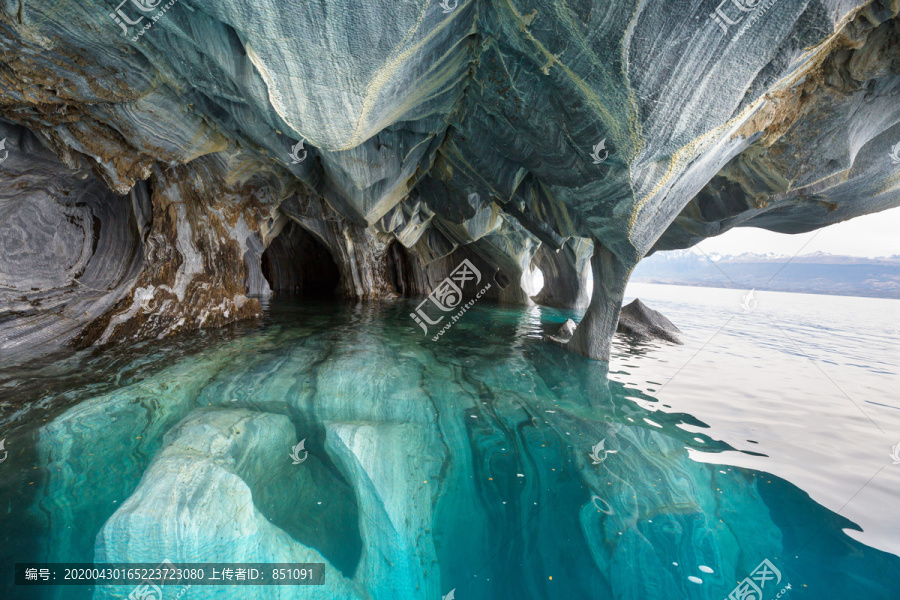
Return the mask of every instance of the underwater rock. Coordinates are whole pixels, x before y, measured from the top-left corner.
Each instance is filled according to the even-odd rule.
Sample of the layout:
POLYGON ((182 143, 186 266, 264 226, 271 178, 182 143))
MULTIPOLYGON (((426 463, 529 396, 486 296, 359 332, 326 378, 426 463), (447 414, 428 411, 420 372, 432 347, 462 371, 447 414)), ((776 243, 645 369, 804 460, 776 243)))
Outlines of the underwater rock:
POLYGON ((545 338, 553 342, 564 345, 570 341, 575 332, 577 325, 572 319, 567 319, 554 336, 547 335, 545 338))
MULTIPOLYGON (((677 344, 682 344, 676 335, 681 331, 662 314, 646 306, 638 298, 624 307, 619 312, 616 332, 647 340, 660 339, 677 344)), ((571 319, 567 319, 555 335, 545 335, 546 340, 566 346, 573 338, 579 326, 571 319)))
MULTIPOLYGON (((63 562, 75 556, 92 556, 96 533, 122 503, 133 493, 152 457, 162 445, 164 434, 197 407, 197 396, 206 385, 232 361, 244 354, 243 349, 223 347, 198 360, 179 363, 99 395, 89 395, 41 428, 38 435, 37 452, 48 473, 41 487, 42 505, 33 509, 35 517, 43 520, 56 541, 48 552, 48 560, 63 562), (109 456, 118 456, 117 468, 109 469, 109 456)), ((68 589, 59 585, 48 592, 48 598, 67 599, 68 589)))
POLYGON ((359 501, 361 533, 365 542, 355 580, 375 600, 399 598, 439 597, 441 576, 431 531, 433 527, 433 507, 436 500, 442 464, 442 449, 436 436, 418 426, 402 424, 342 424, 330 424, 327 429, 327 448, 349 479, 359 501))
MULTIPOLYGON (((366 597, 351 580, 344 577, 320 552, 300 542, 275 524, 280 520, 294 520, 289 516, 303 510, 309 522, 317 518, 314 498, 333 499, 333 493, 312 475, 314 458, 296 465, 289 458, 290 449, 296 444, 294 428, 286 416, 240 409, 207 408, 195 411, 167 433, 165 441, 134 492, 109 519, 96 537, 96 560, 104 562, 215 562, 324 563, 327 586, 310 586, 304 589, 304 596, 317 599, 366 597)), ((241 588, 242 598, 294 598, 296 593, 290 586, 252 587, 241 588)), ((125 597, 130 590, 123 586, 97 586, 95 600, 125 597)), ((194 586, 191 597, 213 598, 218 596, 216 587, 194 586)), ((350 505, 339 501, 327 507, 333 511, 350 505)), ((353 513, 342 515, 338 520, 354 517, 353 513)))
POLYGON ((715 565, 717 573, 703 576, 707 584, 715 582, 724 589, 742 576, 740 569, 724 567, 738 564, 743 554, 766 556, 779 553, 783 547, 782 539, 753 476, 723 476, 714 468, 694 462, 682 454, 679 441, 651 430, 624 427, 615 432, 612 443, 621 450, 603 461, 601 466, 586 465, 582 472, 591 493, 580 514, 585 539, 597 568, 603 573, 612 597, 627 598, 651 597, 664 587, 672 597, 689 598, 695 595, 681 565, 715 565), (661 478, 655 482, 643 477, 629 476, 639 470, 659 473, 661 478), (702 492, 707 487, 719 487, 716 494, 702 492), (637 577, 628 573, 629 568, 646 575, 637 577))
POLYGON ((634 336, 644 339, 660 339, 677 344, 682 344, 676 334, 681 332, 672 322, 659 312, 649 308, 640 299, 636 299, 621 309, 617 328, 617 332, 634 336))
MULTIPOLYGON (((815 503, 801 488, 782 497, 776 478, 757 471, 723 466, 721 453, 735 449, 696 430, 705 424, 683 413, 663 411, 647 392, 609 377, 609 364, 585 361, 540 344, 497 342, 497 331, 518 329, 520 339, 534 331, 534 311, 506 311, 498 324, 493 310, 470 314, 453 327, 460 345, 410 344, 403 306, 372 302, 361 309, 289 311, 276 326, 233 337, 222 331, 165 342, 174 364, 157 371, 144 346, 130 357, 103 355, 115 365, 108 384, 80 380, 62 393, 80 402, 61 414, 41 409, 36 460, 22 488, 32 493, 26 520, 9 485, 13 519, 41 534, 23 538, 36 561, 181 560, 200 554, 203 561, 320 555, 331 567, 325 587, 293 589, 293 596, 418 600, 446 596, 453 588, 460 599, 529 598, 722 598, 765 557, 787 558, 804 542, 824 532, 834 546, 879 576, 855 578, 845 584, 866 598, 890 597, 898 558, 860 544, 842 532, 857 525, 815 503), (305 438, 305 461, 295 466, 288 453, 305 438), (703 589, 686 578, 692 571, 704 579, 703 589), (195 338, 216 338, 193 346, 195 338)), ((194 586, 183 598, 279 598, 280 588, 230 588, 194 586)), ((88 587, 47 586, 46 597, 62 600, 91 595, 88 587)), ((97 598, 127 598, 132 588, 97 588, 97 598)), ((809 561, 784 572, 793 583, 809 561)), ((8 555, 30 551, 8 544, 8 555)))
MULTIPOLYGON (((559 1, 460 3, 446 11, 438 1, 360 5, 341 0, 293 4, 288 11, 274 1, 184 0, 159 15, 144 2, 111 8, 97 0, 69 4, 34 0, 0 19, 0 80, 3 84, 0 201, 0 243, 26 246, 14 266, 0 257, 0 301, 0 350, 10 351, 158 337, 258 316, 271 285, 261 269, 265 251, 292 219, 328 250, 340 276, 339 295, 354 300, 429 293, 464 257, 476 255, 494 282, 490 297, 502 302, 529 303, 520 276, 536 267, 546 270, 546 284, 535 301, 565 308, 587 306, 586 315, 567 347, 591 358, 607 360, 628 274, 652 250, 684 247, 738 225, 796 233, 900 205, 892 148, 900 141, 900 79, 896 67, 900 7, 894 2, 840 3, 787 1, 748 9, 717 23, 704 0, 678 4, 591 0, 560 10, 559 1), (587 266, 592 268, 594 291, 588 299, 587 266), (61 234, 54 244, 47 235, 58 223, 61 234)), ((309 248, 281 242, 282 250, 309 248)))

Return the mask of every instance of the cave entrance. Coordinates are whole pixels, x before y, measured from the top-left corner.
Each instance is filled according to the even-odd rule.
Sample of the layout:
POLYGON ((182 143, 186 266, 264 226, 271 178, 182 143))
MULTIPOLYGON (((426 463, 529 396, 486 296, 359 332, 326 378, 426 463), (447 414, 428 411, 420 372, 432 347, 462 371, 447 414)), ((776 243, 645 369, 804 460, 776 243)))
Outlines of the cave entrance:
POLYGON ((293 221, 288 224, 263 253, 261 263, 262 272, 274 294, 281 295, 291 295, 307 298, 329 299, 335 297, 340 278, 340 272, 328 249, 313 235, 293 221))

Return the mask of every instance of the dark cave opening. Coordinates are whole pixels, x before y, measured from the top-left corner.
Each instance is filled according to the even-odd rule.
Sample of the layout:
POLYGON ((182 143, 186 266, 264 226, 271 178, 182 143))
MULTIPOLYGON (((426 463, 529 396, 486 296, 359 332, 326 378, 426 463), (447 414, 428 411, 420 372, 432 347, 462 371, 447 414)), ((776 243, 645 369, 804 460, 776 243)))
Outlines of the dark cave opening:
POLYGON ((386 249, 385 255, 388 277, 391 284, 395 292, 402 297, 412 297, 415 293, 415 280, 413 268, 413 259, 409 251, 401 244, 397 241, 393 240, 386 249))
POLYGON ((271 243, 262 255, 261 266, 263 275, 268 282, 273 294, 282 295, 291 295, 308 298, 330 299, 335 297, 340 279, 340 272, 329 250, 311 234, 296 223, 290 222, 271 243))

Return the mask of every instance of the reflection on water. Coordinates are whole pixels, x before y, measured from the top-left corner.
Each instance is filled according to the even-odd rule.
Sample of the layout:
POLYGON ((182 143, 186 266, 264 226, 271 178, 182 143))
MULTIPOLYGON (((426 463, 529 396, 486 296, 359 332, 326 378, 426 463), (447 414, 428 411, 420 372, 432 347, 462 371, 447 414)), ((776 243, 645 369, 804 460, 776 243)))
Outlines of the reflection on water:
MULTIPOLYGON (((764 459, 767 448, 748 449, 713 438, 703 420, 661 405, 653 393, 663 382, 641 376, 647 356, 674 351, 619 342, 611 375, 605 363, 592 362, 541 341, 542 321, 561 322, 567 315, 546 309, 501 307, 481 301, 435 343, 409 321, 410 302, 352 306, 301 306, 284 301, 273 303, 264 321, 167 340, 35 362, 0 373, 9 460, 2 464, 2 563, 35 562, 328 562, 324 587, 191 587, 182 598, 439 598, 453 590, 457 599, 530 598, 724 598, 767 559, 780 578, 764 578, 763 599, 790 585, 790 595, 814 598, 897 598, 900 559, 847 536, 856 524, 813 501, 800 487, 761 470, 715 463, 715 455, 764 459), (290 451, 302 439, 309 456, 295 465, 290 451)), ((128 587, 15 588, 8 568, 2 577, 3 598, 126 598, 128 587)))
POLYGON ((757 308, 748 314, 740 306, 746 291, 637 284, 628 289, 671 318, 683 331, 684 346, 656 345, 637 357, 624 339, 617 342, 619 355, 613 362, 612 378, 656 396, 659 401, 644 408, 692 414, 707 425, 700 430, 739 449, 710 455, 692 451, 693 459, 762 470, 782 477, 806 491, 816 501, 857 523, 862 531, 848 530, 848 535, 868 545, 900 555, 900 469, 890 461, 891 447, 900 443, 900 349, 900 301, 892 300, 756 291, 757 308))

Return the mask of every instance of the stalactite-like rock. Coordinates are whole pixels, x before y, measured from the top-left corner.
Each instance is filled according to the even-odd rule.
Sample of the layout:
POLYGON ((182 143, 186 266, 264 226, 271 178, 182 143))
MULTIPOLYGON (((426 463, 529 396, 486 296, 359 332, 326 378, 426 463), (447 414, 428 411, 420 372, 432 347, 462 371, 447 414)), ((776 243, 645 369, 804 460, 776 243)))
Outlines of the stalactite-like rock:
POLYGON ((684 208, 653 248, 663 250, 684 248, 737 226, 747 225, 785 233, 805 232, 896 205, 900 187, 896 161, 890 157, 900 138, 900 21, 896 18, 897 4, 869 3, 863 7, 831 39, 828 47, 811 59, 809 68, 770 92, 759 112, 736 133, 755 141, 731 159, 684 208))

